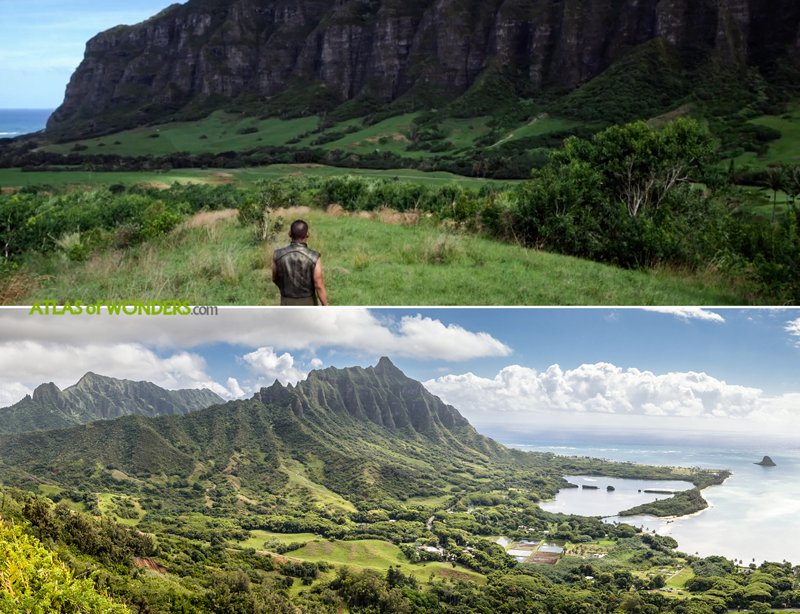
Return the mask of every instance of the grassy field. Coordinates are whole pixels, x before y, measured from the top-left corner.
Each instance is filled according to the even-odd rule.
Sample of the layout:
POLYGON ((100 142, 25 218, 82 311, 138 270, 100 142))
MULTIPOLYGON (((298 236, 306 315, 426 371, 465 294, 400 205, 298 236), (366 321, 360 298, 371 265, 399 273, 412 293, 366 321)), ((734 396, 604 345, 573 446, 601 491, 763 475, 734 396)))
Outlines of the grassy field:
POLYGON ((410 142, 407 136, 413 121, 417 114, 411 113, 389 118, 373 125, 364 127, 339 139, 323 145, 327 149, 340 149, 357 153, 371 153, 377 151, 388 151, 414 158, 419 158, 431 155, 426 152, 407 152, 407 146, 410 142))
POLYGON ((517 128, 507 134, 491 147, 496 147, 506 142, 512 141, 516 139, 527 138, 565 130, 578 126, 580 122, 550 116, 545 113, 536 117, 528 123, 517 128))
POLYGON ((65 186, 103 186, 117 184, 133 185, 144 184, 166 186, 176 183, 197 183, 216 184, 227 183, 250 185, 260 180, 302 175, 321 178, 334 176, 351 175, 417 183, 435 186, 453 184, 476 188, 487 183, 509 183, 485 179, 464 177, 445 172, 429 172, 406 169, 383 170, 361 169, 347 169, 321 165, 303 164, 277 164, 268 166, 229 170, 184 169, 164 171, 119 172, 61 171, 24 172, 19 169, 0 169, 0 188, 17 188, 47 185, 56 187, 65 186))
MULTIPOLYGON (((765 188, 761 188, 749 186, 743 186, 741 189, 747 193, 747 200, 746 207, 748 211, 760 217, 765 220, 771 219, 773 210, 773 192, 765 188)), ((776 215, 780 217, 789 211, 789 198, 787 193, 778 191, 775 205, 776 215)))
POLYGON ((685 567, 666 579, 666 586, 675 589, 683 589, 687 581, 694 577, 694 571, 689 567, 685 567))
POLYGON ((141 520, 145 513, 137 499, 124 495, 108 493, 98 493, 98 504, 101 514, 109 516, 121 524, 128 526, 136 526, 141 520), (122 501, 124 500, 130 502, 138 515, 138 518, 123 518, 114 513, 115 499, 122 501))
MULTIPOLYGON (((316 116, 287 120, 276 118, 261 119, 218 111, 205 118, 191 122, 177 122, 128 130, 106 136, 43 146, 43 150, 55 153, 81 152, 86 154, 149 155, 159 156, 180 152, 199 154, 251 150, 259 147, 289 145, 301 148, 317 147, 327 150, 339 149, 356 154, 362 154, 386 151, 413 159, 422 159, 437 155, 427 151, 409 150, 411 127, 418 113, 407 113, 391 117, 370 125, 365 125, 363 118, 350 119, 319 131, 320 118, 316 116)), ((490 117, 471 118, 446 118, 439 126, 456 149, 467 149, 473 147, 476 140, 486 135, 491 129, 487 126, 490 117)), ((516 139, 541 135, 574 127, 578 122, 549 116, 544 114, 510 131, 497 144, 516 139)))
POLYGON ((304 547, 288 554, 290 558, 314 562, 324 561, 336 565, 347 566, 356 569, 369 569, 385 571, 391 566, 399 566, 404 573, 412 575, 423 582, 432 575, 450 578, 474 580, 483 580, 483 576, 460 565, 454 567, 451 563, 435 562, 411 564, 396 545, 378 540, 331 541, 319 539, 306 544, 304 547))
POLYGON ((217 111, 204 119, 193 122, 180 122, 139 128, 101 137, 73 142, 46 146, 44 150, 59 153, 71 153, 77 144, 86 154, 161 155, 182 152, 196 154, 253 149, 257 147, 283 145, 289 140, 317 128, 320 119, 315 116, 289 120, 274 118, 260 120, 217 111))
POLYGON ((440 562, 430 562, 415 564, 410 563, 398 546, 389 542, 373 539, 346 541, 328 540, 309 533, 280 534, 261 530, 250 531, 252 537, 236 543, 237 547, 263 550, 266 542, 271 541, 286 544, 305 542, 305 546, 282 555, 289 559, 313 562, 326 562, 336 566, 345 566, 359 570, 369 569, 384 572, 391 566, 399 566, 404 573, 412 575, 422 581, 427 581, 431 575, 465 580, 484 581, 484 576, 460 565, 440 562))
POLYGON ((302 542, 308 542, 322 538, 312 533, 299 533, 287 534, 277 533, 261 530, 250 530, 251 537, 245 540, 238 542, 237 545, 243 548, 263 549, 265 542, 274 540, 284 544, 288 544, 302 542))
MULTIPOLYGON (((719 283, 713 274, 691 276, 670 271, 630 271, 582 260, 527 249, 448 230, 424 219, 405 226, 406 217, 390 212, 355 215, 338 215, 303 209, 278 213, 285 226, 298 216, 306 217, 311 226, 312 246, 322 252, 329 297, 333 305, 713 305, 746 303, 748 299, 719 283)), ((161 239, 125 250, 100 252, 83 262, 68 261, 63 255, 33 256, 0 285, 0 304, 29 304, 37 300, 94 302, 100 300, 184 300, 197 305, 277 305, 278 293, 270 278, 271 252, 285 241, 285 230, 271 242, 256 243, 252 229, 240 227, 233 211, 200 214, 161 239)))
POLYGON ((781 131, 782 137, 776 141, 770 143, 769 148, 765 156, 759 156, 751 152, 746 152, 735 160, 738 167, 747 166, 761 168, 776 164, 800 164, 800 105, 794 105, 784 114, 780 116, 765 116, 752 120, 753 124, 765 126, 781 131))

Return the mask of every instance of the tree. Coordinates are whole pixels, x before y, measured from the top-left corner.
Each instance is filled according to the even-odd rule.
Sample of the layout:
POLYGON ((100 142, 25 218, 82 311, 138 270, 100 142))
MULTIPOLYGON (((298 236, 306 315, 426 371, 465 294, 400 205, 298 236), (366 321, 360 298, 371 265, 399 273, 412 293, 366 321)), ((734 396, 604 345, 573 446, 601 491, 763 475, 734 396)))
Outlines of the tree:
POLYGON ((786 169, 786 180, 784 188, 789 199, 789 205, 792 211, 794 211, 794 206, 798 197, 800 194, 800 165, 795 165, 786 169))
POLYGON ((774 224, 776 220, 777 198, 778 192, 783 190, 787 182, 785 169, 781 166, 775 166, 767 168, 767 174, 764 181, 765 187, 773 191, 773 205, 771 222, 774 224))
POLYGON ((591 141, 575 138, 568 139, 562 151, 556 153, 553 157, 557 164, 564 165, 580 161, 585 162, 603 174, 603 186, 625 204, 631 217, 657 210, 673 189, 682 184, 690 182, 693 172, 700 176, 715 150, 715 144, 707 128, 692 119, 679 119, 658 130, 641 121, 609 128, 595 135, 591 141))

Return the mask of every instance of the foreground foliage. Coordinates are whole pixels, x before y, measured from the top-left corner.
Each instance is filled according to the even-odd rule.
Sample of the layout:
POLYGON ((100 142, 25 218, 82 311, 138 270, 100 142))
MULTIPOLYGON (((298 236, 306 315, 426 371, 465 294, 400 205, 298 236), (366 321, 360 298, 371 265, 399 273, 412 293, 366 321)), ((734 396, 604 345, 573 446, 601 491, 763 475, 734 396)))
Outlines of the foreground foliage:
MULTIPOLYGON (((515 185, 487 184, 476 190, 453 184, 440 186, 348 176, 317 178, 292 177, 260 182, 254 189, 225 186, 175 186, 166 190, 112 186, 107 190, 53 192, 30 189, 0 196, 0 271, 12 272, 21 260, 36 254, 62 253, 69 261, 84 261, 97 252, 128 249, 165 238, 193 214, 208 210, 237 209, 240 222, 254 227, 253 242, 272 240, 282 233, 281 221, 270 215, 275 209, 309 205, 326 209, 333 206, 353 213, 376 212, 388 208, 409 216, 411 221, 428 220, 445 224, 449 235, 455 230, 486 235, 494 239, 632 269, 649 270, 666 268, 716 276, 736 288, 739 302, 795 303, 800 300, 800 279, 795 273, 800 263, 800 238, 792 168, 774 174, 771 215, 765 217, 748 204, 752 196, 731 186, 730 179, 713 164, 715 144, 706 128, 691 120, 679 120, 657 130, 641 122, 609 128, 588 139, 570 138, 530 180, 515 185), (789 194, 788 207, 778 212, 777 195, 781 188, 789 194)), ((441 246, 434 246, 430 262, 448 265, 454 258, 454 240, 445 239, 441 246)), ((456 296, 452 303, 473 304, 466 296, 456 296)), ((410 296, 410 303, 429 302, 410 296)), ((381 303, 373 296, 362 302, 381 303)), ((588 299, 582 303, 608 302, 588 299)))
POLYGON ((74 571, 69 568, 51 551, 33 536, 25 532, 21 525, 7 525, 0 515, 0 612, 14 612, 123 614, 129 611, 126 607, 113 601, 97 591, 94 582, 88 578, 76 578, 74 571))

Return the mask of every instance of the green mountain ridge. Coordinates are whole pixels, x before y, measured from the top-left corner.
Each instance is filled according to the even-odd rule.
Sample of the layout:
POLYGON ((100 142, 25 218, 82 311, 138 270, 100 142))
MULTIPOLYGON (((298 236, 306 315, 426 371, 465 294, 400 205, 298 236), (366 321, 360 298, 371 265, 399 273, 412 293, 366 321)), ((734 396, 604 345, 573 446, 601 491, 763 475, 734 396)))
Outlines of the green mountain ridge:
POLYGON ((180 414, 198 410, 223 401, 221 397, 207 389, 167 390, 149 382, 137 382, 107 377, 88 372, 74 385, 62 390, 52 383, 42 384, 15 405, 0 409, 0 433, 8 433, 60 429, 100 420, 109 420, 128 415, 154 416, 180 414))
MULTIPOLYGON (((456 488, 485 488, 490 475, 503 475, 496 488, 522 488, 554 494, 569 471, 596 471, 589 462, 574 460, 554 462, 552 456, 518 452, 478 433, 460 413, 401 372, 385 357, 374 367, 330 368, 311 372, 307 379, 293 386, 276 383, 246 400, 232 401, 181 415, 152 417, 130 416, 60 430, 0 435, 0 479, 23 488, 43 482, 59 488, 125 489, 132 479, 148 490, 168 487, 189 506, 199 510, 241 498, 256 505, 275 505, 275 497, 296 497, 297 490, 320 489, 352 502, 446 497, 456 488)), ((701 472, 691 478, 698 486, 716 483, 725 478, 716 472, 701 472)), ((663 475, 674 475, 667 467, 663 475)))
MULTIPOLYGON (((314 481, 338 493, 363 499, 380 494, 397 498, 438 492, 436 473, 443 454, 455 465, 462 466, 510 457, 510 451, 480 434, 454 409, 426 391, 420 383, 406 377, 386 358, 375 367, 317 370, 296 386, 275 385, 261 390, 251 400, 231 402, 181 415, 153 417, 129 416, 68 429, 38 433, 11 434, 0 437, 0 475, 20 477, 19 469, 66 487, 85 478, 102 482, 108 471, 117 470, 141 480, 173 475, 188 477, 200 464, 219 476, 236 474, 236 488, 256 495, 280 490, 286 483, 285 468, 300 460, 314 481)), ((55 393, 51 384, 36 395, 37 400, 55 393)))

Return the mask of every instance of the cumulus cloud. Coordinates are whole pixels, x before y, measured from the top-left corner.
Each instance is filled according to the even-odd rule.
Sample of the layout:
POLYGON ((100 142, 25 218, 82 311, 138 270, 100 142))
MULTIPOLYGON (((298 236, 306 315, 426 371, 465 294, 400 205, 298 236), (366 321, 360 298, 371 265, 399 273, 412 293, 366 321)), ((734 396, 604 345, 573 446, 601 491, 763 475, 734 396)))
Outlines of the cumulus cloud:
POLYGON ((0 314, 0 340, 35 340, 78 344, 82 339, 102 339, 109 343, 139 343, 165 348, 189 348, 221 342, 251 347, 279 347, 285 350, 314 350, 320 347, 335 347, 362 352, 376 356, 386 355, 449 361, 463 361, 481 357, 506 356, 511 353, 511 348, 487 333, 468 331, 462 327, 419 315, 402 317, 398 322, 380 318, 365 308, 334 308, 322 310, 300 309, 293 310, 220 308, 219 315, 213 318, 199 317, 150 318, 146 316, 113 316, 71 317, 68 327, 64 325, 68 316, 52 317, 28 315, 28 309, 9 309, 0 314))
POLYGON ((284 384, 289 383, 295 383, 305 378, 307 374, 295 367, 293 356, 287 352, 279 355, 270 347, 261 347, 255 351, 244 355, 243 360, 260 381, 270 384, 277 380, 284 384))
POLYGON ((751 416, 766 405, 762 390, 727 383, 704 373, 684 372, 658 374, 633 368, 625 369, 608 363, 582 364, 575 369, 563 370, 556 364, 541 372, 517 365, 505 367, 493 378, 480 377, 472 373, 444 376, 424 383, 429 390, 468 414, 491 413, 499 416, 510 413, 558 412, 564 414, 600 414, 679 417, 684 418, 738 418, 751 416))
MULTIPOLYGON (((800 337, 800 318, 792 321, 787 322, 785 326, 785 330, 793 337, 800 337)), ((798 340, 797 344, 800 344, 800 340, 798 340)))
POLYGON ((318 369, 323 366, 323 361, 320 359, 315 357, 310 361, 310 365, 312 369, 318 369))
POLYGON ((715 312, 698 307, 646 307, 642 309, 648 311, 672 315, 684 321, 697 320, 719 323, 726 322, 723 316, 715 312))
POLYGON ((236 378, 230 377, 227 381, 227 389, 230 393, 233 398, 240 398, 246 395, 245 394, 236 378))
POLYGON ((418 315, 402 317, 399 327, 400 334, 394 338, 396 348, 394 353, 408 356, 454 360, 467 360, 484 356, 508 356, 512 350, 506 345, 484 332, 471 332, 457 325, 445 325, 440 321, 418 315))
POLYGON ((150 349, 136 343, 119 343, 106 345, 93 343, 79 346, 28 340, 0 343, 0 391, 0 406, 6 406, 19 400, 38 384, 51 381, 63 389, 75 383, 88 371, 95 371, 104 375, 121 379, 146 380, 168 389, 193 388, 209 388, 230 399, 231 391, 215 382, 206 372, 206 363, 202 356, 182 350, 162 357, 150 349))

